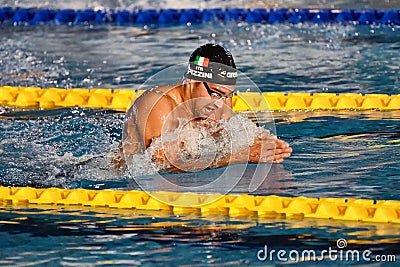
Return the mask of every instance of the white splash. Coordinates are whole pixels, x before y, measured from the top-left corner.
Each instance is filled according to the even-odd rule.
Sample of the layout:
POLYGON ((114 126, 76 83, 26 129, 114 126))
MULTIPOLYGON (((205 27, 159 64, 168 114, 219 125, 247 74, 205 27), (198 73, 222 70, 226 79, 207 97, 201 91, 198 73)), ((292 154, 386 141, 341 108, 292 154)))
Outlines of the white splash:
POLYGON ((229 154, 234 153, 241 149, 252 145, 257 135, 268 130, 257 126, 244 114, 238 114, 227 120, 216 121, 204 120, 195 120, 181 119, 178 128, 173 131, 165 133, 161 137, 155 138, 143 154, 139 154, 133 155, 131 159, 127 161, 129 172, 133 177, 153 174, 167 170, 171 167, 167 164, 156 164, 153 159, 161 149, 167 148, 174 155, 167 157, 185 163, 193 163, 193 165, 209 167, 213 161, 217 162, 221 160, 229 154))

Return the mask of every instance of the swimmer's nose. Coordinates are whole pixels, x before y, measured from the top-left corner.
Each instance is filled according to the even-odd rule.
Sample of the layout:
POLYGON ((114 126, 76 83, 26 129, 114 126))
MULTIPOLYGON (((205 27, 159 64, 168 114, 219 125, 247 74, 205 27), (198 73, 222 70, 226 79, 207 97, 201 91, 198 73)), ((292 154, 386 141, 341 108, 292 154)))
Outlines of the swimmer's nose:
POLYGON ((224 101, 222 98, 214 101, 214 104, 218 109, 223 107, 224 103, 224 101))

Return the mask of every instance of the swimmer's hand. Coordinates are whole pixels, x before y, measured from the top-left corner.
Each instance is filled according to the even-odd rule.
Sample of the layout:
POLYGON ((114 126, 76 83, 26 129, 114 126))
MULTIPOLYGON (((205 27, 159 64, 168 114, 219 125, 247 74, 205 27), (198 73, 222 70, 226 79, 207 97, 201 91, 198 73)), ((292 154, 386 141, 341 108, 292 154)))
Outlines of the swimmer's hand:
POLYGON ((268 132, 263 132, 258 135, 255 139, 253 143, 250 147, 241 149, 238 152, 231 156, 230 164, 241 163, 281 163, 286 158, 290 156, 292 152, 292 149, 287 142, 283 141, 279 139, 275 136, 271 136, 268 132))
POLYGON ((289 143, 286 142, 277 138, 278 137, 274 137, 276 142, 276 145, 274 158, 273 163, 279 163, 283 162, 284 159, 290 157, 293 150, 292 149, 289 144, 289 143))

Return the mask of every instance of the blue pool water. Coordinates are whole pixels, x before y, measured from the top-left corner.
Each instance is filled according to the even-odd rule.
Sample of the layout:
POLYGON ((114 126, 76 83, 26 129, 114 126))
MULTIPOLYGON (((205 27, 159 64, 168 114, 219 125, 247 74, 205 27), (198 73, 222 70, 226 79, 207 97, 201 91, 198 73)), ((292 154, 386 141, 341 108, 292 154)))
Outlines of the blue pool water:
MULTIPOLYGON (((72 88, 137 88, 152 75, 166 67, 186 61, 191 51, 199 45, 212 41, 225 45, 232 51, 239 69, 253 80, 262 91, 399 94, 400 28, 392 26, 331 24, 327 25, 276 25, 233 23, 226 25, 212 24, 161 28, 108 25, 54 26, 13 26, 0 24, 0 85, 72 88)), ((257 252, 266 245, 274 249, 322 250, 336 246, 336 239, 345 238, 351 249, 363 250, 370 249, 375 254, 400 255, 398 246, 400 229, 399 225, 317 220, 293 220, 184 215, 176 216, 167 213, 66 207, 4 206, 0 208, 0 265, 8 266, 32 264, 41 265, 134 265, 157 266, 192 265, 197 266, 212 265, 269 265, 257 260, 257 252)), ((292 145, 294 154, 282 164, 273 165, 267 178, 255 194, 270 195, 320 197, 346 197, 399 200, 400 112, 358 111, 312 111, 306 112, 274 112, 277 134, 292 145)), ((114 171, 109 167, 110 152, 115 151, 122 134, 124 114, 112 111, 80 109, 36 110, 19 110, 2 107, 0 111, 0 185, 100 189, 138 189, 138 185, 129 176, 114 171)), ((188 183, 212 177, 218 169, 192 174, 173 175, 174 179, 188 183)), ((246 180, 233 188, 235 193, 245 193, 247 188, 246 180)), ((331 261, 324 261, 324 265, 338 265, 331 261)))

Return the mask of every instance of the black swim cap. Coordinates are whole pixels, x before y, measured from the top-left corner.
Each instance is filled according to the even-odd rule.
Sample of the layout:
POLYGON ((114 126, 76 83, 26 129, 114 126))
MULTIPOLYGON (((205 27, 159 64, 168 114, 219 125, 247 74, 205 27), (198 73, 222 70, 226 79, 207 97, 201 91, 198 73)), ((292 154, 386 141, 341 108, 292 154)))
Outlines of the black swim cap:
POLYGON ((235 63, 232 54, 223 47, 217 44, 208 43, 198 48, 191 54, 186 75, 187 78, 199 81, 208 82, 225 85, 235 85, 238 75, 235 63))

